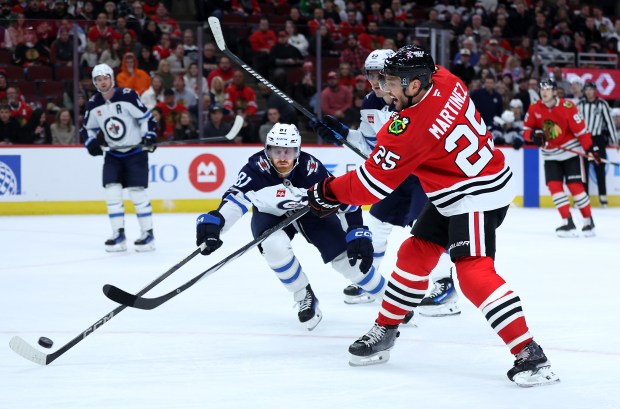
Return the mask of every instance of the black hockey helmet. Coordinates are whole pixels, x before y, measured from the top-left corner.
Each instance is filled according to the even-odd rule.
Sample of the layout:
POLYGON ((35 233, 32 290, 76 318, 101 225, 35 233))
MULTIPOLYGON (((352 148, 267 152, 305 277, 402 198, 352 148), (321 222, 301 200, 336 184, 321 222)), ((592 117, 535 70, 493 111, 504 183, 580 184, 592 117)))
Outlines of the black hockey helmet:
POLYGON ((414 45, 406 45, 398 50, 396 53, 385 60, 384 68, 381 72, 382 75, 396 76, 401 78, 401 83, 404 88, 408 86, 410 82, 416 79, 421 80, 421 90, 430 87, 432 74, 436 71, 436 67, 433 58, 429 52, 420 46, 414 45))
POLYGON ((548 78, 540 81, 539 86, 541 89, 546 88, 558 89, 557 88, 557 83, 553 80, 549 78, 548 78))
POLYGON ((589 88, 595 90, 597 90, 597 87, 595 83, 591 81, 589 81, 585 83, 583 87, 584 90, 589 88))

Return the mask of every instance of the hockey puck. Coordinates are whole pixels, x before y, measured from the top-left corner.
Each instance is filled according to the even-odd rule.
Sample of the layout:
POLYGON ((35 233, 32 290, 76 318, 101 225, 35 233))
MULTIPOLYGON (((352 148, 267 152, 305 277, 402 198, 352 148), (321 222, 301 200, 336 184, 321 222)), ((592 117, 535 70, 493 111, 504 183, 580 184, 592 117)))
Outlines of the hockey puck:
POLYGON ((52 347, 53 345, 53 341, 50 339, 46 337, 40 337, 38 341, 38 344, 43 347, 48 349, 52 347))

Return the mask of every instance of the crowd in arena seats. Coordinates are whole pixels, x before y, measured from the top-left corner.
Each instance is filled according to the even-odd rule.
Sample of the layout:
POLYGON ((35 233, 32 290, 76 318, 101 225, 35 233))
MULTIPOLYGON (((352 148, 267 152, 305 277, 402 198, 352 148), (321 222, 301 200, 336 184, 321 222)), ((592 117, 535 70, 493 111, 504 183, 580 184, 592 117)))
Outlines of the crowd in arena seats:
POLYGON ((564 97, 579 98, 579 84, 570 84, 562 76, 562 67, 576 64, 578 53, 601 53, 617 59, 619 55, 620 11, 614 1, 602 0, 593 4, 563 0, 552 2, 529 0, 408 0, 296 0, 195 0, 196 21, 178 21, 170 14, 172 2, 157 0, 84 1, 70 0, 0 0, 0 143, 66 143, 72 141, 67 135, 81 125, 81 117, 73 118, 74 106, 82 114, 87 100, 95 91, 89 72, 97 63, 106 63, 115 70, 117 86, 132 88, 142 95, 145 104, 159 119, 158 137, 162 140, 197 138, 199 118, 204 118, 204 134, 199 137, 225 135, 235 114, 244 117, 244 126, 236 143, 261 143, 268 125, 276 120, 297 123, 302 130, 310 129, 293 107, 232 63, 228 57, 218 52, 207 27, 204 46, 196 43, 196 28, 210 16, 220 17, 230 49, 270 81, 310 111, 328 113, 353 127, 358 126, 360 105, 369 88, 364 76, 363 62, 372 50, 383 48, 397 49, 411 43, 429 47, 431 30, 447 30, 449 39, 449 68, 467 84, 479 110, 499 141, 512 142, 502 134, 518 130, 528 106, 539 98, 537 91, 539 79, 553 75, 564 97), (79 92, 74 102, 73 83, 77 74, 79 92), (317 38, 322 46, 317 56, 317 38), (317 79, 317 60, 321 64, 317 79))

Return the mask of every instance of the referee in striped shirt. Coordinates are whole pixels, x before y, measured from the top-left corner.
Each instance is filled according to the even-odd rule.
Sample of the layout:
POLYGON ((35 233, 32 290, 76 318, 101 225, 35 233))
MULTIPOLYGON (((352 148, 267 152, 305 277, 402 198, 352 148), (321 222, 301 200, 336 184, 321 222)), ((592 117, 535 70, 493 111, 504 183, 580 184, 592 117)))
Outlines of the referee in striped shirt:
MULTIPOLYGON (((601 158, 607 158, 606 149, 607 144, 617 145, 614 121, 611 114, 611 110, 606 101, 596 96, 596 84, 592 82, 586 82, 584 85, 584 95, 577 104, 579 112, 584 119, 586 123, 588 131, 591 132, 593 145, 597 146, 599 150, 599 154, 601 158)), ((599 165, 593 164, 597 180, 600 204, 603 208, 607 207, 606 186, 605 163, 601 162, 599 165)), ((586 192, 588 192, 588 173, 586 170, 586 183, 585 181, 586 192)))

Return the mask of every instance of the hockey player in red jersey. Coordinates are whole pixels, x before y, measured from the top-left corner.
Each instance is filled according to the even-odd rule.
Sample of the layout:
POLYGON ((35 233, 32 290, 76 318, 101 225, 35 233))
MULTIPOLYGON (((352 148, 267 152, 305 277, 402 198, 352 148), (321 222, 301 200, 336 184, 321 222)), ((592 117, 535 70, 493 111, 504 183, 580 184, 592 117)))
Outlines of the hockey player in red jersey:
POLYGON ((597 146, 592 144, 590 132, 588 132, 585 122, 579 113, 576 105, 570 100, 558 98, 556 94, 556 83, 552 80, 543 80, 540 84, 541 99, 530 105, 524 120, 524 139, 542 147, 541 151, 544 161, 546 183, 555 206, 558 210, 563 220, 562 225, 556 229, 556 234, 560 237, 577 237, 577 231, 570 212, 570 204, 563 185, 565 179, 567 186, 573 197, 576 206, 584 218, 582 232, 587 238, 595 235, 594 225, 589 198, 584 186, 586 169, 578 153, 590 152, 594 161, 598 164, 600 160, 597 146))
POLYGON ((418 177, 429 199, 412 230, 412 235, 402 243, 378 316, 373 327, 349 347, 351 366, 385 363, 398 335, 398 327, 406 313, 418 306, 428 288, 428 277, 444 250, 448 249, 455 265, 462 292, 482 313, 516 358, 514 365, 508 372, 508 378, 521 386, 543 385, 560 380, 551 370, 549 361, 529 331, 518 296, 495 271, 494 258, 496 245, 495 230, 501 225, 513 196, 513 176, 500 151, 494 148, 492 137, 461 80, 442 67, 437 67, 429 53, 418 46, 404 46, 384 63, 382 86, 393 98, 397 111, 377 134, 377 144, 368 160, 357 169, 337 178, 328 178, 312 186, 308 192, 309 205, 315 214, 325 216, 337 210, 340 203, 359 204, 375 203, 385 197, 412 173, 418 177))

